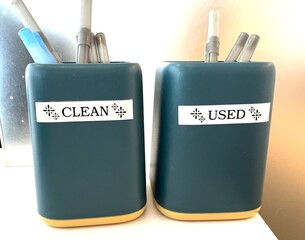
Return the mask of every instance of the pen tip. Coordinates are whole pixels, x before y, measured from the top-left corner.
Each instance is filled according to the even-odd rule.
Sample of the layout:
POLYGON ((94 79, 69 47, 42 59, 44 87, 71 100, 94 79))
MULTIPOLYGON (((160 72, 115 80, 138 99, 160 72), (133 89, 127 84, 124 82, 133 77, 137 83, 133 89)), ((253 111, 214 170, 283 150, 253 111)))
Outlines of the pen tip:
POLYGON ((219 18, 219 11, 214 9, 213 9, 209 11, 209 18, 213 18, 214 19, 219 18))

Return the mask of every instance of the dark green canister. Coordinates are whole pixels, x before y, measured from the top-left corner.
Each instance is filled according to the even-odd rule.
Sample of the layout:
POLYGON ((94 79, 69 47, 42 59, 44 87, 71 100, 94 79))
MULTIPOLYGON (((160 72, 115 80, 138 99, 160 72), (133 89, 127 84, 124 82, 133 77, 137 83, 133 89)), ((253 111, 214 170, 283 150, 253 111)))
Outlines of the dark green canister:
POLYGON ((155 201, 157 206, 162 213, 171 218, 183 220, 203 220, 236 219, 251 217, 260 210, 261 204, 265 171, 275 79, 275 69, 273 63, 263 62, 227 63, 221 62, 215 63, 193 62, 165 62, 157 69, 155 87, 151 171, 151 179, 155 201))
POLYGON ((81 64, 65 63, 63 64, 30 64, 26 71, 26 82, 31 134, 33 150, 37 195, 38 211, 47 224, 58 227, 69 227, 116 223, 129 221, 139 217, 144 210, 146 201, 145 164, 143 110, 142 83, 142 73, 139 65, 133 63, 81 64))

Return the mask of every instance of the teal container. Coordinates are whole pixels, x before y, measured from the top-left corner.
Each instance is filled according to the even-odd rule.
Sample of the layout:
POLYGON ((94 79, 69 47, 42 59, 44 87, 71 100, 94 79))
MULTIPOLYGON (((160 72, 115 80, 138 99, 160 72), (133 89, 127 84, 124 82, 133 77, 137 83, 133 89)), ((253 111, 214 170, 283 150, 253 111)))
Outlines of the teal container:
POLYGON ((273 63, 263 62, 231 63, 176 62, 169 62, 161 64, 156 73, 153 128, 151 170, 151 180, 155 202, 159 210, 168 217, 181 220, 207 220, 238 219, 251 217, 258 212, 261 206, 272 107, 275 79, 275 69, 273 63))
POLYGON ((57 227, 70 227, 117 223, 129 221, 138 217, 143 213, 146 201, 145 164, 143 111, 142 82, 142 77, 140 65, 131 63, 88 64, 30 64, 26 70, 26 83, 34 161, 37 196, 38 211, 42 219, 49 225, 57 227))

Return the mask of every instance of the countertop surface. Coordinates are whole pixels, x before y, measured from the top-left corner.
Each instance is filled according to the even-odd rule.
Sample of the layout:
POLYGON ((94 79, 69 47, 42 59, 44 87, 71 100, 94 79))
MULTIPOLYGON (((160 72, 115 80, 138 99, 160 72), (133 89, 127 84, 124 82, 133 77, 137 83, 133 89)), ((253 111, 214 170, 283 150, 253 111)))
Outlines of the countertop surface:
POLYGON ((114 239, 149 239, 153 238, 162 239, 174 239, 179 237, 179 239, 247 239, 277 239, 259 214, 251 218, 243 220, 225 221, 209 221, 189 222, 172 220, 164 216, 158 211, 154 205, 151 190, 148 183, 147 192, 148 200, 145 211, 142 216, 132 222, 110 225, 75 228, 56 228, 50 227, 40 220, 36 208, 36 201, 33 167, 4 167, 0 166, 0 220, 1 224, 0 239, 29 239, 58 240, 63 239, 67 240, 71 239, 75 240, 82 239, 105 239, 109 240, 114 239))

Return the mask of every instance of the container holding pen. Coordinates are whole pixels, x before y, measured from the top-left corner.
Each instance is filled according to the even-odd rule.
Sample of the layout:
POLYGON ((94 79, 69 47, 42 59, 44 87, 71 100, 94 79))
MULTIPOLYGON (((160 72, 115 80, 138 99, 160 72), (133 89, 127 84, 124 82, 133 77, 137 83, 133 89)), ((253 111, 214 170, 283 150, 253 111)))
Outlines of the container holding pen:
POLYGON ((275 69, 273 63, 263 62, 228 63, 222 62, 215 63, 193 62, 168 62, 163 64, 157 69, 155 89, 151 169, 151 179, 154 197, 157 208, 165 215, 173 219, 186 220, 208 220, 239 219, 251 217, 260 210, 261 204, 270 126, 275 78, 275 69))
POLYGON ((143 213, 146 202, 144 139, 143 106, 142 91, 142 78, 140 65, 131 63, 89 64, 80 64, 66 63, 64 64, 31 64, 27 67, 26 74, 27 92, 30 120, 30 125, 33 150, 37 196, 38 211, 43 220, 49 225, 59 227, 72 227, 116 223, 129 221, 138 217, 143 213))

